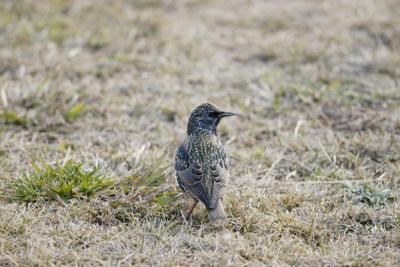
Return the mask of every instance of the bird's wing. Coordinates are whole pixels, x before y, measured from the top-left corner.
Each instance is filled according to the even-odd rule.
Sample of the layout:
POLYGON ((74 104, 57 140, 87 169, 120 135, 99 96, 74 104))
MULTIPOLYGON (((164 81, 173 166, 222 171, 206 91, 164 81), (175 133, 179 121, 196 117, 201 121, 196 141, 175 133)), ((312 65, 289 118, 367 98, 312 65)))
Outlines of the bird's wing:
POLYGON ((222 191, 228 176, 228 161, 224 152, 220 152, 221 157, 216 155, 212 155, 213 160, 206 166, 194 161, 191 161, 188 153, 183 144, 177 150, 175 162, 175 168, 177 175, 179 185, 184 191, 188 190, 204 203, 208 209, 213 209, 217 207, 218 202, 222 195, 222 191))
POLYGON ((210 204, 208 208, 212 209, 216 208, 219 200, 222 196, 222 191, 227 179, 228 175, 228 168, 227 163, 225 155, 222 159, 216 160, 211 163, 210 168, 210 181, 208 182, 210 186, 209 187, 210 204))
POLYGON ((184 191, 188 190, 199 199, 209 208, 210 202, 210 196, 209 191, 203 182, 203 168, 198 162, 194 162, 190 160, 189 155, 187 151, 182 144, 178 149, 176 154, 175 165, 175 169, 177 174, 178 182, 180 186, 184 191))

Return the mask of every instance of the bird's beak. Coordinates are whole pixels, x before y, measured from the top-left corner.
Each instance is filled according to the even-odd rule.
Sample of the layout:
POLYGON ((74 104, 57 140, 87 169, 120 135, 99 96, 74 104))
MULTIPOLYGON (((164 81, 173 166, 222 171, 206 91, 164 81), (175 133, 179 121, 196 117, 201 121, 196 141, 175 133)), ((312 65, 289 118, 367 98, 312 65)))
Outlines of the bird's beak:
POLYGON ((223 112, 220 113, 219 116, 221 118, 232 116, 241 116, 241 115, 236 113, 223 111, 223 112))

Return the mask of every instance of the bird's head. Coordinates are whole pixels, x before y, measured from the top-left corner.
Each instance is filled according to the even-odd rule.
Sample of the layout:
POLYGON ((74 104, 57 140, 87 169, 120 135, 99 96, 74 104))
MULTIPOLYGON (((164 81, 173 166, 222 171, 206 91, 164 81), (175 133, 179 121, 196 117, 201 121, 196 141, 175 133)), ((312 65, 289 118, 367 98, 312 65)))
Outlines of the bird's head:
POLYGON ((204 103, 206 104, 202 104, 193 110, 190 116, 188 124, 187 132, 189 135, 198 131, 205 131, 211 134, 217 134, 216 130, 218 125, 222 118, 231 116, 240 115, 235 113, 223 111, 219 109, 213 105, 208 103, 204 103))

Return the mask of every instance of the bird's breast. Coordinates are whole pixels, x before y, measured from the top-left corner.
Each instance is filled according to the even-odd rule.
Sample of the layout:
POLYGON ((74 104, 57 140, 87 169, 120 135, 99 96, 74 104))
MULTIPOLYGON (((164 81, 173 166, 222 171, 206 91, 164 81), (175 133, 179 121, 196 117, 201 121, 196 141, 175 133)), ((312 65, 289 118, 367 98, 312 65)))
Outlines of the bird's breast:
POLYGON ((219 160, 225 157, 224 149, 221 143, 216 136, 198 136, 191 138, 189 143, 188 150, 190 158, 194 161, 201 163, 203 165, 207 165, 207 163, 211 163, 219 160))

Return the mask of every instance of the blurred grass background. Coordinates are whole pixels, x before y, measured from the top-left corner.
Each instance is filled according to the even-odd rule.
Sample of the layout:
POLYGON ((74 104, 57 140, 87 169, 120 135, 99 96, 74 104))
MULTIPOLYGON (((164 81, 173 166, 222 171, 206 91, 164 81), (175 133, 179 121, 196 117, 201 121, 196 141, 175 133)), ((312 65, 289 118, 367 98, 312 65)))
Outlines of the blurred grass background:
POLYGON ((0 4, 0 191, 0 265, 23 266, 76 265, 80 266, 117 265, 284 265, 395 266, 400 264, 400 215, 399 210, 400 142, 400 3, 396 0, 374 1, 370 0, 334 1, 191 0, 71 1, 54 0, 32 1, 2 0, 0 4), (246 114, 246 118, 223 122, 218 132, 231 158, 231 177, 225 200, 228 218, 224 226, 210 225, 203 208, 197 209, 189 226, 181 222, 180 211, 185 205, 185 197, 176 189, 172 165, 174 150, 185 135, 187 118, 192 108, 208 100, 225 109, 246 114))

